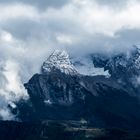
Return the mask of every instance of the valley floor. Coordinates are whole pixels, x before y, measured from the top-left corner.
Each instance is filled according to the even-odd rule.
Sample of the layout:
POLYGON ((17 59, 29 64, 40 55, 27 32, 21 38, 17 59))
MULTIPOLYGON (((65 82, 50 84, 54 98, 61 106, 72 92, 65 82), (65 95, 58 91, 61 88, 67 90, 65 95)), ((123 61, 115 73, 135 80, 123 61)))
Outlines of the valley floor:
POLYGON ((21 122, 5 121, 1 121, 0 124, 0 140, 140 140, 140 131, 117 129, 119 128, 112 128, 108 129, 100 128, 96 128, 88 126, 87 126, 86 122, 82 121, 60 121, 62 122, 57 121, 53 121, 49 120, 50 121, 36 122, 21 122))

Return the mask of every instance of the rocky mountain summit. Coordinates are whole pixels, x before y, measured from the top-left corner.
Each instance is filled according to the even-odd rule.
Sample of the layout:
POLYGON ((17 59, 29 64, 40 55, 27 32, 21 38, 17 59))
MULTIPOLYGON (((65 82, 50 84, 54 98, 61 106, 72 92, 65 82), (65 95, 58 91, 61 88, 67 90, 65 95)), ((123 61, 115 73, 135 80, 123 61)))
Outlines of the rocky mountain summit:
POLYGON ((66 74, 71 75, 77 75, 78 73, 71 62, 69 58, 69 56, 67 52, 65 51, 55 50, 48 58, 43 64, 42 69, 42 73, 52 72, 53 71, 59 71, 66 74))
POLYGON ((107 56, 99 54, 95 54, 91 55, 92 60, 96 68, 97 67, 104 68, 104 70, 108 70, 112 78, 113 77, 118 79, 121 78, 127 78, 125 79, 133 78, 135 76, 139 76, 140 74, 140 48, 136 46, 134 46, 132 50, 133 51, 125 52, 127 53, 122 53, 111 56, 107 56))

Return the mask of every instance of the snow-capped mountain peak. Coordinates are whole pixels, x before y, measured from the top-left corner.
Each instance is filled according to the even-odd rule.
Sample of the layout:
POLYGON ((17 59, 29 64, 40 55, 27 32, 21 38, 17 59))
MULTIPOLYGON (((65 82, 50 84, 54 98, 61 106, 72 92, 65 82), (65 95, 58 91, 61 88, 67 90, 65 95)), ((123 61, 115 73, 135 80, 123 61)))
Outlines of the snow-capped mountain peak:
POLYGON ((48 57, 48 58, 43 64, 42 68, 42 72, 44 73, 54 71, 52 70, 57 70, 61 71, 61 72, 69 75, 73 75, 78 74, 78 73, 71 62, 68 54, 66 51, 56 50, 48 57))

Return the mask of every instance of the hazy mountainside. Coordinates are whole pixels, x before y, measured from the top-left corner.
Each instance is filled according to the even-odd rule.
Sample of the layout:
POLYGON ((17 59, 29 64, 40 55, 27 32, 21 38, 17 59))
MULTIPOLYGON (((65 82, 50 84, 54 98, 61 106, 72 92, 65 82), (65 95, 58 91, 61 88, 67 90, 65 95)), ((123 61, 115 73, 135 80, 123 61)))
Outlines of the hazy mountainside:
POLYGON ((103 75, 92 76, 88 75, 83 75, 79 73, 69 59, 68 54, 64 51, 55 51, 44 63, 42 67, 42 73, 34 75, 25 86, 31 99, 26 102, 22 101, 17 104, 17 108, 12 110, 22 121, 34 121, 50 119, 51 120, 79 120, 84 119, 91 125, 98 127, 102 127, 106 128, 110 127, 129 128, 138 129, 140 121, 140 107, 138 95, 138 91, 139 87, 135 87, 129 78, 131 78, 139 74, 139 67, 136 65, 138 61, 137 50, 129 56, 123 55, 120 57, 116 56, 109 59, 105 59, 101 57, 94 57, 95 55, 91 57, 94 65, 94 67, 101 67, 108 70, 110 73, 110 78, 103 75), (132 72, 135 68, 136 73, 132 72), (127 66, 131 63, 130 67, 127 66), (127 76, 132 73, 132 75, 127 76), (122 69, 125 68, 125 71, 122 69))

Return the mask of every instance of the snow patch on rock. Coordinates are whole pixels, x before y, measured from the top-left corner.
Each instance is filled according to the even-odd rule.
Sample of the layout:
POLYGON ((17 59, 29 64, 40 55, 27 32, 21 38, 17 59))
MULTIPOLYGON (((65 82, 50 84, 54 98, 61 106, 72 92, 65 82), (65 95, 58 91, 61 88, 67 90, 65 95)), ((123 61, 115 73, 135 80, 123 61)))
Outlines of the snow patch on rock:
POLYGON ((69 56, 67 52, 65 51, 63 51, 57 50, 53 52, 43 64, 42 68, 42 72, 45 73, 50 72, 54 70, 59 70, 63 73, 70 75, 77 75, 78 73, 77 71, 71 62, 69 56))

